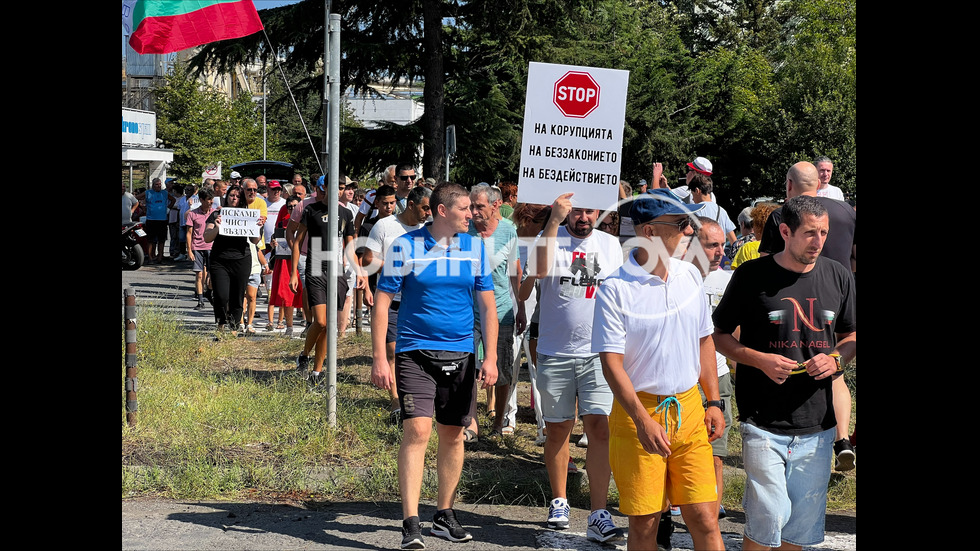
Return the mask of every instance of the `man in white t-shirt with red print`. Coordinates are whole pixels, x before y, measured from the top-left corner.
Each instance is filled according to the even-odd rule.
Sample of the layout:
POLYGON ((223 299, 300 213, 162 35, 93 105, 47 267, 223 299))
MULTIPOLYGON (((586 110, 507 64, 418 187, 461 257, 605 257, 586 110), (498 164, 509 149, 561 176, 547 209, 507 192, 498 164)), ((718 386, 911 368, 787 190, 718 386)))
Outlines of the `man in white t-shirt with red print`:
POLYGON ((569 437, 576 418, 576 405, 589 441, 586 458, 589 469, 591 508, 588 529, 588 539, 605 542, 623 538, 623 531, 614 525, 606 506, 610 478, 608 417, 614 397, 603 376, 598 355, 591 352, 592 323, 596 292, 603 279, 622 265, 622 250, 616 237, 594 229, 599 213, 599 209, 573 208, 569 192, 558 197, 552 206, 552 213, 535 245, 536 264, 529 272, 540 281, 538 359, 537 385, 541 395, 542 411, 547 430, 544 455, 552 492, 548 520, 548 527, 559 529, 568 528, 570 510, 567 500, 567 473, 569 458, 569 437))

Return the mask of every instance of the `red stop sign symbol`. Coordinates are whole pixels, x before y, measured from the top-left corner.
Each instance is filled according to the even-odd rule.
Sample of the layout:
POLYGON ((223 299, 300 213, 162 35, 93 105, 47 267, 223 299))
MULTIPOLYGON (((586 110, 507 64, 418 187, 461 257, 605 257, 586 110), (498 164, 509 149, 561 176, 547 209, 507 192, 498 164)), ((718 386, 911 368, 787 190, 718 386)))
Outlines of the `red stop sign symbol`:
POLYGON ((597 108, 599 103, 600 87, 588 72, 569 71, 555 82, 553 101, 565 117, 584 118, 597 108))

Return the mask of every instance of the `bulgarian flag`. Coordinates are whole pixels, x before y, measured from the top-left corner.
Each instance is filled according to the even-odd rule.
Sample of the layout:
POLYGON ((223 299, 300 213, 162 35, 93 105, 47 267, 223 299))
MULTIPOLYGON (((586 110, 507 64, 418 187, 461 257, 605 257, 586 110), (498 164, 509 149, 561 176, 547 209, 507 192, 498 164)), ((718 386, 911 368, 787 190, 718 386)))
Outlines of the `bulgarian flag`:
POLYGON ((174 52, 216 41, 247 36, 263 29, 263 25, 251 0, 124 0, 122 13, 124 28, 130 35, 129 42, 135 51, 141 54, 161 54, 174 52))

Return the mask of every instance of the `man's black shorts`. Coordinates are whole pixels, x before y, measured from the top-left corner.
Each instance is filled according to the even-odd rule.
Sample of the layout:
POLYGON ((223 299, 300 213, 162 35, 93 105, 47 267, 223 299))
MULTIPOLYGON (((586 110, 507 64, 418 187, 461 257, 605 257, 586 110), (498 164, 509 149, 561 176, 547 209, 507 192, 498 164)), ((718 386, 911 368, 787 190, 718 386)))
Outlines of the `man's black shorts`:
POLYGON ((469 410, 474 391, 475 362, 473 353, 443 351, 413 350, 396 354, 395 361, 396 380, 402 419, 421 417, 434 417, 439 424, 450 426, 468 426, 470 421, 469 410))
POLYGON ((393 300, 388 312, 388 323, 386 335, 386 343, 392 343, 396 342, 397 332, 398 310, 401 302, 394 302, 393 300))
POLYGON ((149 242, 154 243, 164 243, 169 235, 169 228, 167 220, 147 220, 144 226, 149 242))
MULTIPOLYGON (((327 297, 327 290, 328 276, 317 276, 307 275, 304 284, 309 300, 310 306, 323 305, 329 304, 327 297)), ((346 297, 349 285, 346 277, 342 275, 337 277, 337 287, 336 308, 338 311, 342 310, 346 297)))

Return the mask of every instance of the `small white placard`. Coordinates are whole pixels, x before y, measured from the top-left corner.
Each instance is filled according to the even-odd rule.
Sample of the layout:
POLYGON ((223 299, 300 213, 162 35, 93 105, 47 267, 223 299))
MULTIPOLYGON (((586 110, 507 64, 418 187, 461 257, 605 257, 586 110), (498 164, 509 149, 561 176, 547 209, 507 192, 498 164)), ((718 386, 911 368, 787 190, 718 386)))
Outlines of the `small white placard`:
POLYGON ((257 223, 261 213, 259 209, 247 209, 223 207, 220 209, 221 223, 219 226, 219 234, 229 236, 260 237, 262 229, 257 223))

